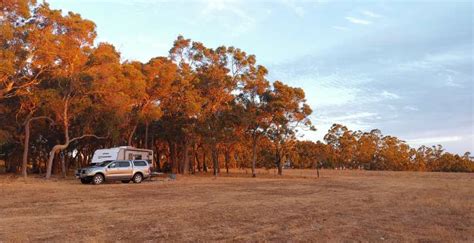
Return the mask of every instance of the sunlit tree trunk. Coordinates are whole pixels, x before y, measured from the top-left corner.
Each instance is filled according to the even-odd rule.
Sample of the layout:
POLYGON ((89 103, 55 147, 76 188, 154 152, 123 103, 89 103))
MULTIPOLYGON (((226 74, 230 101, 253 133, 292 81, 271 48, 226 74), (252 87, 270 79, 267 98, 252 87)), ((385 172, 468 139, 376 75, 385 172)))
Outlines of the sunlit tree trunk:
POLYGON ((252 177, 256 177, 256 169, 257 151, 257 136, 254 135, 253 139, 252 140, 252 177))
POLYGON ((128 140, 128 146, 132 146, 132 142, 134 134, 137 128, 137 124, 135 124, 132 129, 132 130, 129 135, 128 140))
POLYGON ((281 160, 281 151, 277 146, 275 153, 275 160, 278 170, 278 175, 282 176, 283 164, 281 160))
POLYGON ((27 178, 27 168, 28 156, 29 148, 30 130, 30 126, 32 121, 40 119, 47 119, 53 122, 49 117, 43 116, 37 116, 39 117, 28 118, 24 126, 25 131, 24 146, 22 164, 22 173, 23 177, 27 178))
POLYGON ((46 170, 46 179, 48 179, 51 177, 52 171, 53 162, 56 154, 61 151, 66 149, 69 145, 72 142, 87 137, 94 137, 99 139, 104 138, 91 134, 87 134, 71 139, 70 140, 69 133, 68 109, 69 102, 66 98, 66 100, 64 105, 63 118, 63 125, 65 140, 64 144, 58 144, 54 146, 53 147, 49 154, 49 157, 46 170))

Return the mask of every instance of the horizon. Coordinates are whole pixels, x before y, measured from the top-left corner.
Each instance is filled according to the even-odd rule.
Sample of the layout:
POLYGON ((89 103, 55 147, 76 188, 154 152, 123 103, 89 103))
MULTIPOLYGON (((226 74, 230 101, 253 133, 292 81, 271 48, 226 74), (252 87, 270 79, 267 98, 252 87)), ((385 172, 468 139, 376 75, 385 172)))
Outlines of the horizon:
POLYGON ((309 103, 314 112, 310 117, 318 132, 306 132, 304 139, 320 140, 333 123, 339 123, 353 130, 368 131, 379 128, 383 134, 396 136, 413 146, 442 144, 446 151, 462 154, 474 148, 474 125, 472 68, 473 64, 472 24, 472 2, 439 2, 435 3, 419 2, 408 5, 399 3, 359 3, 351 5, 340 2, 323 1, 313 2, 282 1, 274 3, 260 1, 248 7, 248 1, 181 1, 174 3, 159 1, 103 1, 67 2, 61 1, 48 1, 52 8, 79 13, 84 18, 94 21, 97 26, 98 37, 95 43, 106 42, 113 44, 122 55, 122 60, 138 60, 144 62, 155 56, 167 56, 173 42, 178 35, 216 47, 222 45, 238 47, 247 52, 256 55, 258 63, 268 67, 270 81, 279 80, 304 89, 309 103), (420 15, 421 10, 430 14, 420 15))

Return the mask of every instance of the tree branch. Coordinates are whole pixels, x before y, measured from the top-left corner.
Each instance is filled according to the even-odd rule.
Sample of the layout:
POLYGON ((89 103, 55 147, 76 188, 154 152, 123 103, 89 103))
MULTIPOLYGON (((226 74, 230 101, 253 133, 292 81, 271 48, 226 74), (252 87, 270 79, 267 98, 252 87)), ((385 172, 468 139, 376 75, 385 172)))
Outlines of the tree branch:
POLYGON ((104 139, 108 137, 100 137, 96 135, 92 134, 86 134, 79 137, 76 137, 70 140, 69 143, 73 143, 71 142, 82 139, 86 137, 93 137, 97 139, 104 139))
POLYGON ((34 117, 26 120, 23 125, 26 125, 26 123, 33 122, 31 121, 42 119, 46 119, 50 121, 52 126, 54 124, 55 124, 54 120, 47 116, 36 116, 38 117, 34 117))

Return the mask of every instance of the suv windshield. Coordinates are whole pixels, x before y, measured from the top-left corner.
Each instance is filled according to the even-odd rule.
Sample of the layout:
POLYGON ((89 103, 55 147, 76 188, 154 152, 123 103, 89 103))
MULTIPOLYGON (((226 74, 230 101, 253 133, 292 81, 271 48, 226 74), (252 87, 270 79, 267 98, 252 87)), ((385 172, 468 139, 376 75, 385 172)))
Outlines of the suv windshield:
POLYGON ((95 164, 95 166, 100 167, 104 167, 110 163, 112 161, 106 161, 99 163, 95 164))

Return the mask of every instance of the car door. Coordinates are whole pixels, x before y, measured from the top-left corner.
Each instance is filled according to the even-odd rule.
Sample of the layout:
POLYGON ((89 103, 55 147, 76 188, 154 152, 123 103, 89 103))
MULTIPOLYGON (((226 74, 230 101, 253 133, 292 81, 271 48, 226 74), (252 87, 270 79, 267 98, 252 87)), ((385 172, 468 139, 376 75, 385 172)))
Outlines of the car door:
POLYGON ((109 164, 106 169, 106 175, 105 175, 107 179, 115 179, 120 176, 120 170, 119 163, 120 162, 116 161, 109 164))
POLYGON ((130 162, 128 161, 119 161, 119 177, 123 179, 130 179, 132 176, 133 170, 130 162))

